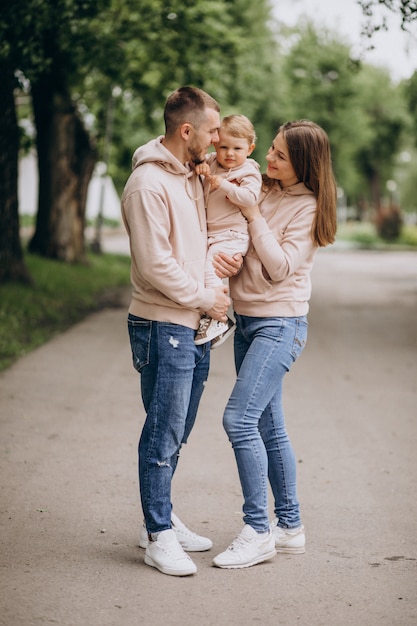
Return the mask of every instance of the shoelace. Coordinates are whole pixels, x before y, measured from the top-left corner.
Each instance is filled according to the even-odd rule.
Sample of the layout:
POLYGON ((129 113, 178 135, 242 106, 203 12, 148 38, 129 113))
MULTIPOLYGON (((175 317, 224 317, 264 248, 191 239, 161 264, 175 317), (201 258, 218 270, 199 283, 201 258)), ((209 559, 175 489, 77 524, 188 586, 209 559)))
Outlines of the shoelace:
POLYGON ((184 552, 180 545, 176 545, 172 544, 167 546, 162 544, 161 548, 168 556, 176 558, 187 558, 187 556, 184 552))
POLYGON ((238 550, 247 546, 247 544, 252 542, 251 539, 245 538, 240 535, 232 542, 228 549, 231 550, 238 550))

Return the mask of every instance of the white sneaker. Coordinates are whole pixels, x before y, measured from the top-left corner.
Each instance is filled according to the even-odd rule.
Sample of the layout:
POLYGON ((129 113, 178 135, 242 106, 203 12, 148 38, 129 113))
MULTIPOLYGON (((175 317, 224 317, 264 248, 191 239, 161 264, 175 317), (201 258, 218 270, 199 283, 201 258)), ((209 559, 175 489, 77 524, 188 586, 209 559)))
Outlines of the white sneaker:
POLYGON ((275 545, 278 553, 297 554, 301 554, 305 552, 305 533, 304 526, 302 525, 294 529, 286 529, 282 528, 277 525, 278 521, 276 517, 270 524, 270 529, 275 539, 275 545))
POLYGON ((186 576, 196 573, 197 569, 190 557, 186 554, 180 545, 175 532, 171 529, 159 532, 156 541, 149 541, 145 552, 144 563, 155 568, 165 574, 176 576, 186 576))
MULTIPOLYGON (((178 540, 183 550, 190 552, 199 552, 209 550, 213 545, 212 541, 208 538, 199 535, 193 532, 185 526, 177 516, 172 512, 171 517, 172 529, 174 530, 178 540)), ((142 548, 146 548, 149 542, 146 527, 143 525, 140 532, 139 545, 142 548)))
POLYGON ((194 341, 195 345, 201 345, 209 342, 229 330, 229 321, 234 327, 234 323, 228 318, 228 322, 222 322, 205 316, 200 319, 200 325, 196 333, 194 341))
POLYGON ((249 567, 269 559, 276 555, 275 540, 271 532, 268 533, 263 536, 259 534, 249 525, 245 525, 239 535, 225 551, 214 558, 213 563, 216 567, 235 569, 249 567))
POLYGON ((218 347, 225 342, 228 337, 234 332, 235 328, 235 324, 229 317, 228 320, 226 324, 227 328, 223 333, 214 338, 211 342, 211 350, 212 350, 218 347))

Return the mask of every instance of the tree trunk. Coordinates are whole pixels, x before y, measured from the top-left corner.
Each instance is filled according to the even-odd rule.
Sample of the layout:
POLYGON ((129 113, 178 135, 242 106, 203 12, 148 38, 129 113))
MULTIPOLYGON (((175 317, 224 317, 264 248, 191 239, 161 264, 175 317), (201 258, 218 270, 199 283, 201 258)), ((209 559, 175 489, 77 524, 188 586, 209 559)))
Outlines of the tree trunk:
POLYGON ((30 251, 46 257, 71 262, 85 262, 84 230, 85 226, 85 214, 88 185, 95 165, 96 155, 88 135, 66 89, 57 89, 57 82, 50 76, 44 76, 32 86, 32 95, 37 137, 39 184, 38 210, 35 233, 29 244, 30 251))
POLYGON ((376 218, 379 219, 383 209, 382 204, 381 181, 380 176, 378 171, 374 170, 370 178, 370 185, 372 201, 373 206, 376 214, 376 218))
POLYGON ((0 78, 1 82, 0 97, 0 233, 0 284, 11 281, 17 282, 30 283, 31 279, 24 261, 19 232, 18 195, 18 161, 19 139, 14 98, 14 88, 16 83, 13 72, 4 60, 0 62, 0 78))

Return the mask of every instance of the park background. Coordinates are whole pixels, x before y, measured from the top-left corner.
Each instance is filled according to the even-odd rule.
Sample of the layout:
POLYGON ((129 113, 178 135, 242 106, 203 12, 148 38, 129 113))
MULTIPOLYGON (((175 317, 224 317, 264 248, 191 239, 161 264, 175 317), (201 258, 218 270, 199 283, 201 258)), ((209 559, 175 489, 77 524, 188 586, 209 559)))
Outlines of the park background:
POLYGON ((328 0, 259 0, 196 0, 182 1, 142 0, 133 4, 125 0, 23 0, 0 7, 0 71, 2 76, 0 136, 0 369, 97 308, 118 297, 118 289, 130 281, 127 257, 103 255, 103 236, 120 231, 119 198, 131 168, 131 157, 136 147, 163 131, 162 115, 165 98, 180 84, 193 84, 205 89, 221 103, 222 114, 243 113, 252 119, 258 136, 255 157, 264 168, 266 151, 280 124, 289 119, 310 118, 322 126, 329 135, 339 194, 337 245, 399 249, 417 246, 417 143, 417 3, 413 0, 387 0, 332 2, 328 0))
MULTIPOLYGON (((0 623, 9 626, 55 623, 64 626, 134 626, 142 624, 185 626, 307 625, 312 626, 414 626, 417 620, 416 545, 417 266, 416 235, 416 1, 299 0, 227 1, 17 0, 0 6, 0 72, 2 76, 0 134, 0 523, 0 623), (297 454, 303 517, 308 533, 308 551, 300 558, 284 557, 259 567, 230 573, 211 567, 211 552, 198 556, 198 575, 186 581, 163 576, 143 565, 143 553, 137 546, 141 517, 137 489, 137 439, 143 419, 136 373, 131 366, 126 325, 130 288, 128 246, 116 214, 109 216, 103 181, 110 179, 118 197, 130 170, 131 155, 136 146, 162 131, 161 116, 166 95, 183 82, 205 87, 222 103, 222 113, 241 112, 251 116, 259 135, 257 157, 261 162, 278 125, 289 117, 310 117, 325 127, 331 140, 339 189, 339 229, 336 244, 318 252, 313 277, 309 343, 288 379, 286 412, 297 454), (35 193, 19 173, 19 166, 31 155, 38 179, 35 193), (92 217, 87 210, 89 186, 99 186, 92 217), (31 216, 20 201, 25 191, 34 206, 31 216), (360 4, 369 6, 370 20, 363 14, 360 4)), ((232 453, 221 426, 221 415, 234 380, 232 341, 213 352, 211 372, 191 446, 185 450, 176 485, 175 501, 182 518, 198 532, 209 533, 220 552, 241 524, 241 497, 232 453)))

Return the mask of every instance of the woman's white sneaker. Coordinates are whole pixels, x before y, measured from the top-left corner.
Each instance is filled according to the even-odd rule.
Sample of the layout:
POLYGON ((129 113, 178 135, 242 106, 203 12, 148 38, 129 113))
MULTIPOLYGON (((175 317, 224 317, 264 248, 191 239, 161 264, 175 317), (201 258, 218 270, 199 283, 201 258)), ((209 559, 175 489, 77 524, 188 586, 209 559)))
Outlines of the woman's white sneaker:
MULTIPOLYGON (((190 552, 199 552, 206 551, 212 548, 213 545, 211 539, 198 535, 185 526, 177 516, 172 511, 171 518, 172 528, 175 532, 178 540, 183 549, 184 550, 190 552)), ((148 535, 145 526, 142 526, 140 533, 139 544, 140 548, 146 548, 148 544, 148 535)))
POLYGON ((270 524, 270 529, 275 539, 275 545, 278 553, 295 554, 301 554, 305 552, 305 531, 303 525, 293 529, 285 529, 276 525, 278 521, 276 517, 270 524))
POLYGON ((159 532, 155 541, 149 541, 145 553, 144 562, 148 565, 154 567, 165 574, 175 576, 185 576, 195 574, 197 569, 190 557, 186 554, 179 543, 175 532, 171 529, 159 532))
POLYGON ((274 537, 271 532, 263 534, 259 534, 249 525, 245 525, 242 531, 226 550, 214 558, 213 563, 216 567, 232 569, 243 568, 252 566, 272 558, 276 553, 274 537))

